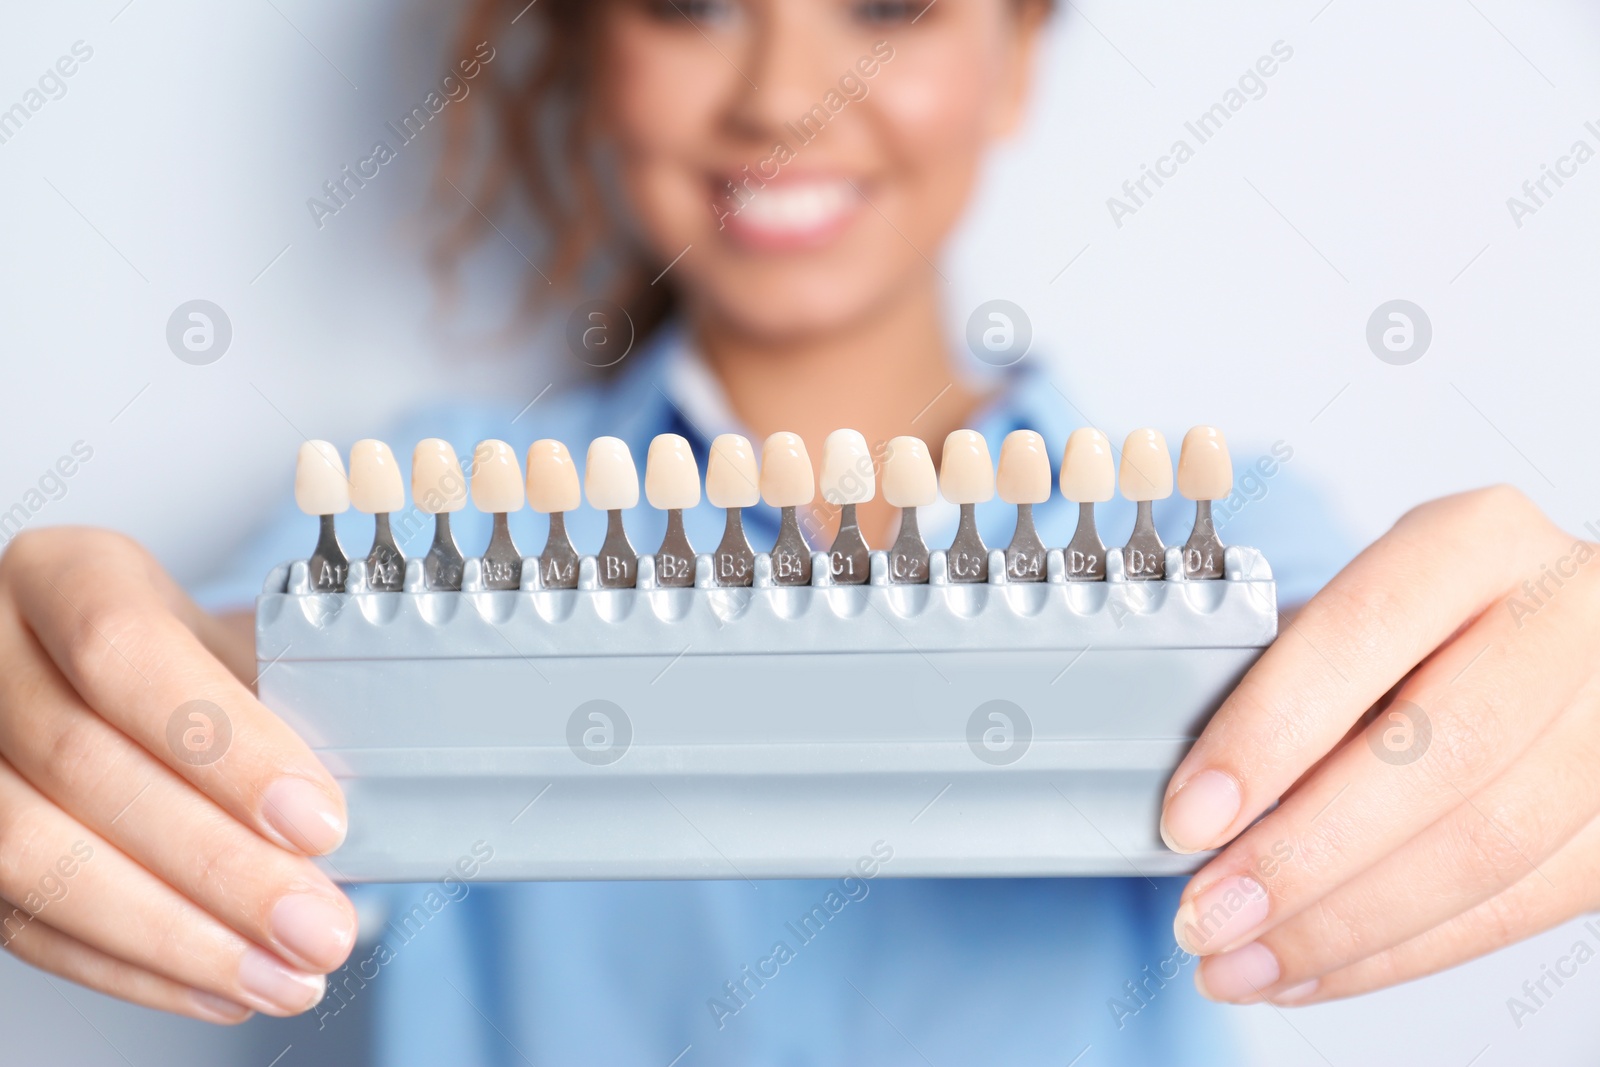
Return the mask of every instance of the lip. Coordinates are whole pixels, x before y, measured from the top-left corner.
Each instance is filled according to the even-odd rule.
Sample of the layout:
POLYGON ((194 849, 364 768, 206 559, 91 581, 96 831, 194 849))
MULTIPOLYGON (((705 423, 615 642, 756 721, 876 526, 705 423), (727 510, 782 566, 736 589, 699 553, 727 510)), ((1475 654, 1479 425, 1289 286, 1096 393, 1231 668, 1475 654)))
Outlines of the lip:
POLYGON ((745 175, 723 175, 711 178, 712 202, 720 213, 720 228, 736 243, 751 250, 776 252, 812 249, 828 244, 856 220, 864 204, 860 183, 836 174, 784 175, 751 189, 744 200, 729 192, 729 182, 742 190, 749 188, 741 183, 745 175))

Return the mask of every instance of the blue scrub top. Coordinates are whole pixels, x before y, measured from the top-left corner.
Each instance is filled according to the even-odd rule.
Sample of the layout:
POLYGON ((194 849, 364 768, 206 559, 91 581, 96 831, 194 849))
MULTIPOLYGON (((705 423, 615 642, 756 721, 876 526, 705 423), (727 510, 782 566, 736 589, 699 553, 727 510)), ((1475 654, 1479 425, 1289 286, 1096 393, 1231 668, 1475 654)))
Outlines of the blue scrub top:
MULTIPOLYGON (((364 931, 348 965, 329 977, 329 994, 317 1011, 330 1027, 354 997, 371 997, 377 1022, 376 1062, 384 1067, 535 1064, 786 1065, 1037 1063, 1094 1065, 1235 1064, 1226 1007, 1207 1004, 1192 988, 1193 959, 1177 949, 1170 926, 1183 880, 1137 877, 1111 879, 871 880, 499 884, 483 881, 356 888, 364 931), (821 903, 831 916, 818 934, 798 921, 821 903)), ((416 440, 442 436, 466 457, 478 439, 506 439, 521 456, 538 437, 562 439, 580 464, 594 436, 622 437, 640 462, 657 433, 678 433, 689 439, 702 466, 712 437, 740 431, 711 377, 677 328, 668 328, 629 360, 613 380, 541 397, 429 410, 400 426, 387 438, 405 467, 416 440)), ((1304 600, 1350 557, 1337 521, 1294 477, 1293 446, 1283 441, 1235 448, 1236 493, 1215 508, 1222 540, 1261 548, 1274 568, 1282 605, 1304 600)), ((975 424, 996 456, 1005 434, 1020 427, 1041 432, 1055 457, 1081 419, 1071 395, 1027 361, 1013 369, 975 424)), ((236 558, 239 567, 198 594, 212 608, 249 606, 271 565, 310 554, 317 522, 289 508, 236 558)), ((1067 543, 1077 508, 1057 496, 1034 510, 1039 532, 1051 546, 1067 543)), ((689 538, 704 551, 721 539, 723 512, 704 503, 684 515, 689 538)), ((997 500, 976 509, 985 542, 1002 547, 1011 536, 1016 510, 997 500)), ((626 515, 629 536, 641 551, 654 550, 665 528, 662 514, 642 505, 626 515)), ((1156 504, 1157 525, 1168 544, 1186 540, 1193 506, 1173 498, 1156 504)), ((604 536, 604 515, 585 508, 567 517, 578 550, 594 552, 604 536)), ((1132 524, 1132 506, 1121 499, 1099 506, 1098 525, 1107 544, 1118 544, 1132 524)), ((956 509, 944 504, 922 510, 921 525, 930 546, 941 547, 954 535, 956 509)), ((469 555, 488 542, 488 518, 469 509, 452 516, 458 541, 469 555)), ((523 554, 538 554, 546 520, 526 509, 510 519, 523 554)), ((750 541, 761 549, 776 537, 777 515, 763 505, 746 512, 750 541)), ((340 520, 341 539, 354 557, 370 542, 371 519, 351 513, 340 520)), ((426 554, 432 524, 400 544, 407 556, 426 554)))

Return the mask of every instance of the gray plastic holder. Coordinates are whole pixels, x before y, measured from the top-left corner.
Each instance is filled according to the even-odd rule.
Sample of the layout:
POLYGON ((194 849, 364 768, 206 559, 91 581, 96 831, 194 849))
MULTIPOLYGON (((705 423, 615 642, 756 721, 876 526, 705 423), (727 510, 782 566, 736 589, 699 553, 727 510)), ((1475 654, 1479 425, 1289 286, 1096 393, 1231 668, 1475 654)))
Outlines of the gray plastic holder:
POLYGON ((1066 582, 1061 550, 1051 551, 1045 583, 1007 583, 1001 552, 992 553, 989 584, 949 584, 943 552, 933 552, 929 585, 888 585, 884 552, 873 552, 870 585, 831 586, 826 555, 816 555, 812 587, 774 587, 768 556, 758 555, 753 589, 710 587, 710 556, 699 557, 697 588, 657 589, 652 556, 640 556, 637 589, 597 589, 594 557, 583 558, 578 590, 539 589, 537 560, 526 560, 521 591, 485 592, 478 560, 468 560, 462 592, 424 592, 419 560, 409 560, 404 592, 367 592, 364 562, 351 561, 346 593, 311 593, 303 560, 273 569, 257 607, 260 697, 309 743, 346 791, 350 836, 325 866, 343 881, 433 881, 476 840, 495 848, 491 877, 505 880, 838 877, 880 839, 895 849, 889 876, 1150 876, 1193 871, 1204 858, 1167 851, 1156 829, 1167 778, 1217 706, 1277 633, 1276 591, 1268 565, 1255 549, 1228 547, 1223 580, 1185 581, 1177 548, 1169 549, 1166 582, 1127 582, 1119 552, 1108 552, 1105 582, 1066 582))

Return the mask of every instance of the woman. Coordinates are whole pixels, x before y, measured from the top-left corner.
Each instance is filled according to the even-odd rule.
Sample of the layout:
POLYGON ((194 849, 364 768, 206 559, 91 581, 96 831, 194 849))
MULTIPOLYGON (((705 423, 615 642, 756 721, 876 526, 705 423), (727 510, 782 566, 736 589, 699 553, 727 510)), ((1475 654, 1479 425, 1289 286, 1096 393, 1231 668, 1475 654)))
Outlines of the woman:
MULTIPOLYGON (((1587 772, 1600 746, 1594 655, 1600 599, 1589 547, 1558 531, 1516 492, 1501 487, 1437 501, 1415 509, 1314 597, 1225 704, 1171 781, 1161 832, 1181 852, 1228 846, 1184 890, 1144 880, 874 881, 869 895, 769 985, 736 996, 730 984, 818 892, 810 882, 472 886, 370 978, 337 971, 325 1018, 358 995, 376 998, 382 1063, 551 1062, 1068 1062, 1091 1045, 1098 1062, 1233 1061, 1181 970, 1214 1000, 1307 1003, 1382 987, 1467 960, 1592 907, 1600 860, 1600 778, 1587 772)), ((683 432, 701 453, 715 432, 796 430, 815 453, 828 430, 849 425, 876 442, 907 432, 933 443, 966 424, 997 440, 1018 424, 1040 430, 1056 449, 1076 422, 1061 395, 1030 370, 1005 379, 975 377, 941 329, 938 253, 967 200, 986 148, 1018 124, 1046 4, 1041 0, 645 2, 498 3, 475 7, 462 42, 510 38, 539 21, 561 44, 499 99, 501 155, 490 188, 521 181, 557 238, 545 288, 619 268, 638 345, 604 382, 557 400, 432 412, 389 438, 504 439, 622 437, 638 452, 655 432, 683 432)), ((249 614, 206 615, 135 544, 103 531, 55 529, 19 536, 0 563, 0 880, 6 947, 29 963, 134 1002, 217 1022, 309 1010, 356 943, 354 909, 308 857, 336 849, 346 828, 339 790, 305 745, 253 699, 249 614), (234 735, 227 760, 192 766, 166 740, 174 709, 200 698, 225 708, 234 735)), ((1229 539, 1262 546, 1291 592, 1320 583, 1340 557, 1336 545, 1305 559, 1305 515, 1287 532, 1257 508, 1242 513, 1229 539)), ((242 608, 269 564, 309 551, 309 526, 291 519, 250 552, 213 599, 242 608)), ((887 544, 893 516, 879 504, 860 516, 869 541, 887 544)), ((1053 545, 1070 533, 1059 503, 1038 516, 1053 545)), ((720 516, 691 513, 690 537, 714 544, 720 516)), ((980 516, 991 542, 1010 533, 999 506, 980 516)), ((660 517, 642 511, 629 529, 653 545, 660 517)), ((523 546, 541 543, 527 513, 516 518, 523 546)), ((769 543, 775 524, 756 512, 752 540, 769 543)), ((575 538, 592 551, 599 529, 574 523, 575 538)), ((387 893, 402 911, 420 887, 387 893)))

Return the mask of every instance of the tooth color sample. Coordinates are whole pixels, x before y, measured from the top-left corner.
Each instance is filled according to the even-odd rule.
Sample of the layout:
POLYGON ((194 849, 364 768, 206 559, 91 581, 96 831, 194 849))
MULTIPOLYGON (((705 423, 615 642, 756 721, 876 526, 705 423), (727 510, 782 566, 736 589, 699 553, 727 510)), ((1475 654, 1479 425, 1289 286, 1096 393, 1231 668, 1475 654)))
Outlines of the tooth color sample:
POLYGON ((523 476, 515 454, 510 445, 503 441, 490 439, 480 442, 474 450, 474 467, 471 482, 471 494, 474 505, 479 511, 492 514, 518 512, 525 504, 525 490, 523 476))
POLYGON ((1188 431, 1182 443, 1177 475, 1179 491, 1185 497, 1192 500, 1218 500, 1227 498, 1232 491, 1233 471, 1225 438, 1221 430, 1208 426, 1196 426, 1188 431))
POLYGON ((910 436, 897 436, 889 441, 884 459, 882 475, 882 489, 884 498, 891 506, 904 508, 930 506, 938 501, 938 480, 927 445, 921 439, 910 436))
POLYGON ((342 513, 350 507, 350 489, 343 462, 336 448, 327 441, 307 441, 301 445, 297 456, 295 494, 297 504, 303 512, 312 515, 325 515, 342 513))
POLYGON ((1090 428, 1079 428, 1069 436, 1064 452, 1059 484, 1066 500, 1078 503, 1097 503, 1111 500, 1115 492, 1116 472, 1110 442, 1101 431, 1090 428))
POLYGON ((1173 487, 1173 473, 1170 455, 1164 436, 1154 429, 1139 429, 1130 434, 1125 441, 1120 471, 1120 486, 1123 497, 1136 502, 1163 499, 1171 495, 1173 487))
POLYGON ((605 511, 630 509, 638 504, 639 484, 636 467, 627 444, 617 437, 600 437, 591 442, 587 455, 584 484, 586 496, 591 506, 605 511))
POLYGON ((349 478, 351 503, 358 511, 369 514, 390 513, 404 509, 404 486, 396 459, 386 443, 372 439, 363 439, 352 445, 349 478))
POLYGON ((431 438, 420 441, 414 450, 412 469, 412 498, 418 508, 425 513, 434 514, 462 510, 467 498, 467 482, 458 458, 452 446, 442 439, 431 438))
POLYGON ((768 505, 775 507, 799 507, 811 502, 815 494, 813 468, 803 441, 796 433, 778 432, 768 437, 763 446, 760 483, 761 495, 768 505))
POLYGON ((876 488, 872 454, 865 437, 856 430, 838 429, 829 434, 824 443, 820 486, 824 500, 833 505, 857 504, 869 501, 874 497, 876 488))
POLYGON ((751 442, 743 436, 735 434, 722 434, 713 441, 708 458, 705 489, 708 500, 713 506, 726 509, 752 507, 760 501, 760 481, 755 454, 751 442))
POLYGON ((541 513, 563 513, 575 510, 581 505, 581 490, 576 466, 567 448, 562 442, 552 439, 541 439, 531 445, 528 452, 526 488, 528 502, 531 508, 541 513))
POLYGON ((986 502, 993 497, 995 489, 995 471, 985 439, 976 431, 964 429, 952 432, 945 441, 939 478, 940 489, 946 499, 956 504, 974 504, 986 502))
POLYGON ((662 510, 688 509, 696 506, 700 499, 699 469, 688 440, 677 434, 660 434, 653 439, 648 451, 645 484, 646 497, 652 507, 662 510))
POLYGON ((1007 435, 1002 444, 997 481, 998 496, 1008 504, 1040 504, 1049 500, 1053 489, 1049 455, 1043 438, 1036 432, 1029 430, 1016 430, 1007 435))

